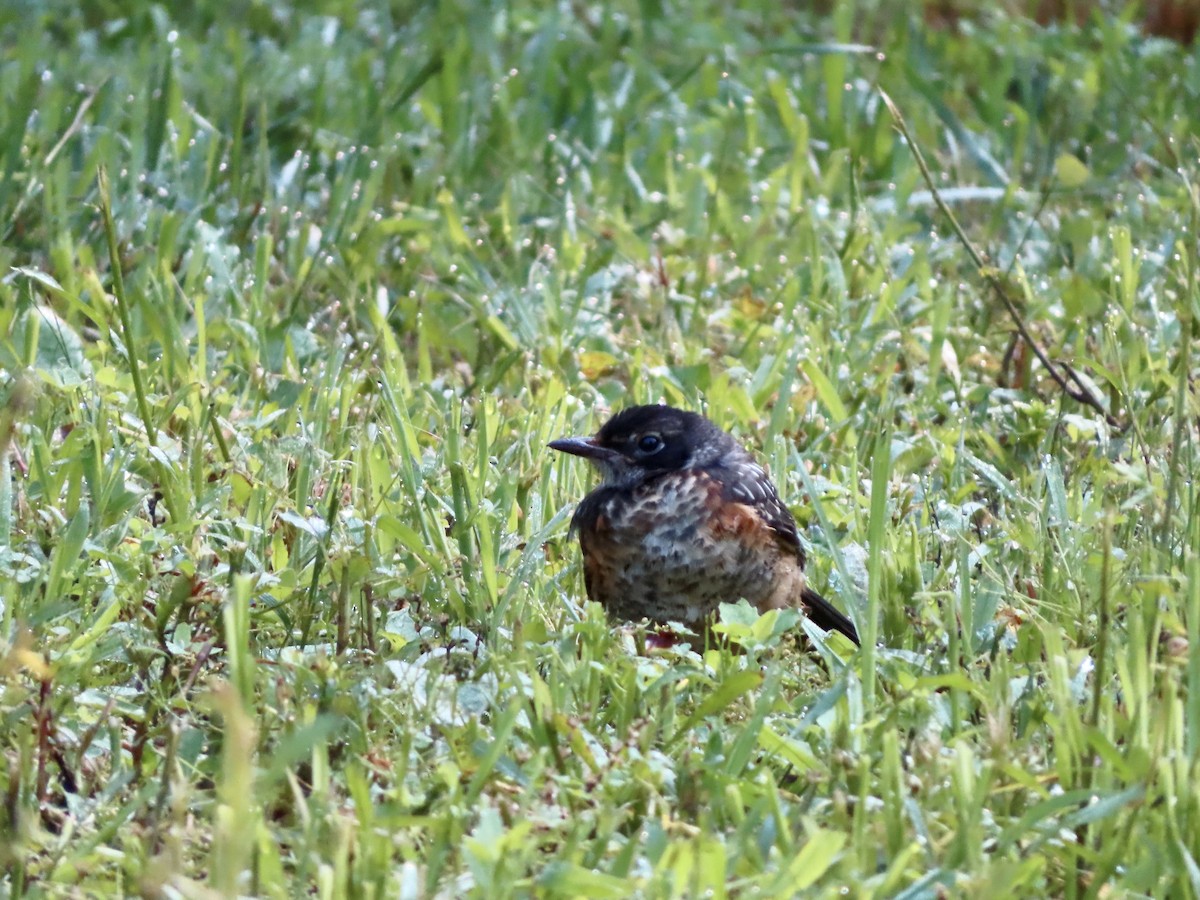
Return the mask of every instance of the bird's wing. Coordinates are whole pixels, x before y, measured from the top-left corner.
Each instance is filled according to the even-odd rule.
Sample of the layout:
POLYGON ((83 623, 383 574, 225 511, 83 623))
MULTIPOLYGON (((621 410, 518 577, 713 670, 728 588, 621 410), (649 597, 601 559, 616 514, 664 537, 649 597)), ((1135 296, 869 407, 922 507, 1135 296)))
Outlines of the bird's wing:
MULTIPOLYGON (((727 467, 721 478, 724 499, 754 507, 772 532, 779 544, 795 553, 801 569, 805 566, 806 559, 793 516, 781 500, 773 483, 764 469, 752 460, 746 458, 727 467)), ((859 637, 852 621, 813 589, 805 585, 799 599, 809 618, 819 627, 827 631, 835 630, 845 634, 854 644, 859 645, 859 637)))
POLYGON ((770 477, 762 466, 750 459, 744 459, 725 467, 725 471, 720 479, 723 490, 723 499, 746 504, 754 507, 761 515, 781 545, 795 553, 803 569, 806 561, 805 553, 800 541, 794 518, 782 501, 770 477))

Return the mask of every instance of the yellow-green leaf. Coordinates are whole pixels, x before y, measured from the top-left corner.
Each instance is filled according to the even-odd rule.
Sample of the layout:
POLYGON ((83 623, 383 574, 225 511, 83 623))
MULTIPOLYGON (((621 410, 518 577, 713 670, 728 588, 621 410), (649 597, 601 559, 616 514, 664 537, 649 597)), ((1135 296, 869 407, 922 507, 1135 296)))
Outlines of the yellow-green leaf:
POLYGON ((1089 180, 1090 172, 1086 165, 1077 157, 1069 153, 1064 153, 1059 155, 1055 162, 1055 173, 1059 186, 1066 188, 1078 188, 1089 180))

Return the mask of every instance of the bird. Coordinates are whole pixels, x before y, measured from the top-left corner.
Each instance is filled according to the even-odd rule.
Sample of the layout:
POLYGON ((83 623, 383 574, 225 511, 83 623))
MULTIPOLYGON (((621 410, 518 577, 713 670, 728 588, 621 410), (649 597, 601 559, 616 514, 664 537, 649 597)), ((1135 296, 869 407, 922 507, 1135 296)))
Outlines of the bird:
POLYGON ((678 622, 692 629, 708 627, 721 603, 735 603, 742 597, 760 612, 799 607, 818 628, 842 633, 856 645, 860 643, 855 623, 805 583, 806 556, 793 518, 767 472, 735 438, 701 414, 665 405, 636 405, 613 414, 594 436, 559 438, 548 443, 551 449, 587 459, 600 473, 600 483, 578 503, 569 531, 578 535, 588 598, 601 604, 614 619, 678 622))

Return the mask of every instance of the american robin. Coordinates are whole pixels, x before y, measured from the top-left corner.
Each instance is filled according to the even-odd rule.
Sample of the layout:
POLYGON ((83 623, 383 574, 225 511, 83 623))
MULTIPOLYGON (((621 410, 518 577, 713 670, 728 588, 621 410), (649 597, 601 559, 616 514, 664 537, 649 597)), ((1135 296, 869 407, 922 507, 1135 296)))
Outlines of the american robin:
POLYGON ((574 514, 571 527, 580 537, 587 594, 618 618, 679 622, 694 628, 708 622, 720 603, 744 598, 759 610, 800 607, 819 628, 840 631, 858 645, 857 631, 851 620, 805 584, 805 557, 791 512, 784 506, 768 474, 735 439, 702 415, 662 405, 628 407, 610 418, 594 437, 568 437, 550 442, 551 448, 588 459, 601 473, 601 484, 584 498, 574 514))

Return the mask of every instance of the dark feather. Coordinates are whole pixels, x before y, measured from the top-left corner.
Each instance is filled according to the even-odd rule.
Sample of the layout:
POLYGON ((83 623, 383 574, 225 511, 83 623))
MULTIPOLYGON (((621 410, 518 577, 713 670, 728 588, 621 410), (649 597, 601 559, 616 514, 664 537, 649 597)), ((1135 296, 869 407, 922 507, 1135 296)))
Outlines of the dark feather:
POLYGON ((819 627, 827 631, 839 631, 847 637, 856 645, 861 645, 857 631, 852 621, 811 588, 806 586, 802 592, 801 599, 809 619, 819 627))

